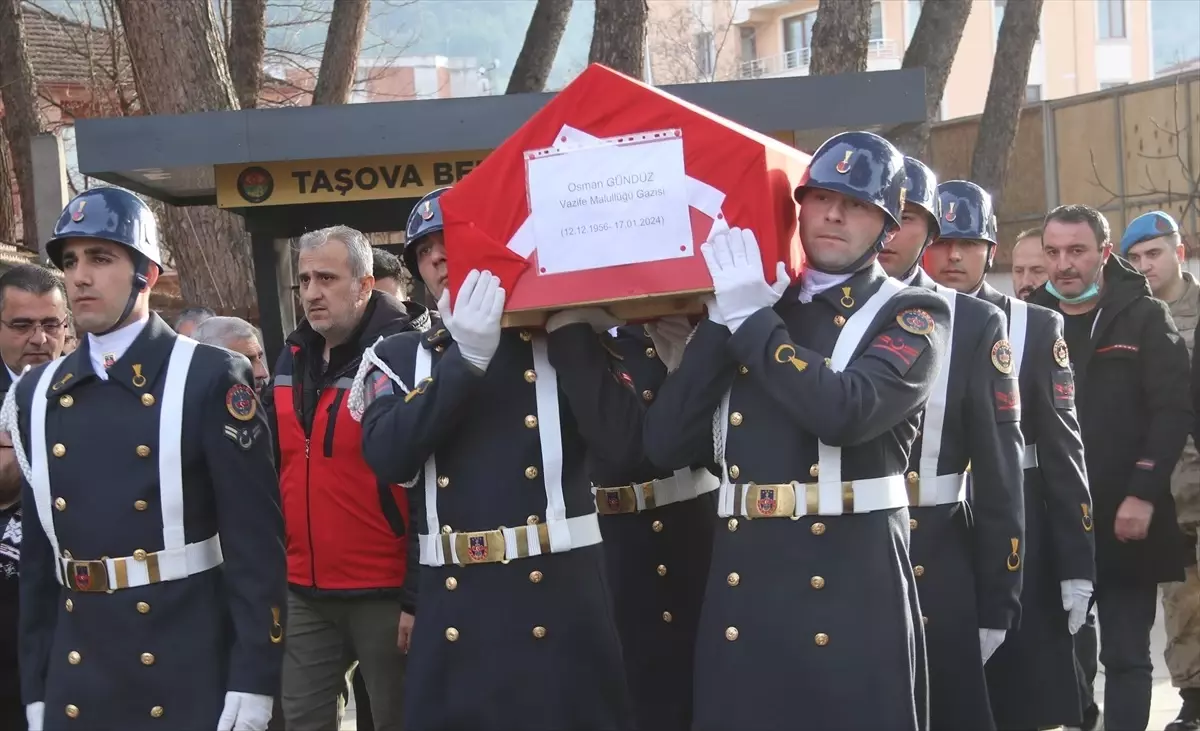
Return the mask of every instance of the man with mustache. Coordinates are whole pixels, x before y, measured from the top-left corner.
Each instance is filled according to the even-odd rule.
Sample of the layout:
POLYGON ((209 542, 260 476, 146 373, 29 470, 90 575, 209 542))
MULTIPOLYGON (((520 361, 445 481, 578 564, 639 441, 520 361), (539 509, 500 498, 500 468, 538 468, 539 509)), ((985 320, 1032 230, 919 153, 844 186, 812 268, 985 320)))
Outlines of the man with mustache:
POLYGON ((1044 284, 1048 278, 1046 263, 1041 243, 1042 233, 1041 226, 1019 232, 1011 254, 1013 289, 1019 299, 1027 301, 1034 291, 1044 284))
MULTIPOLYGON (((1106 672, 1103 727, 1123 731, 1145 729, 1149 719, 1153 665, 1150 655, 1150 631, 1155 619, 1158 582, 1182 581, 1185 546, 1176 518, 1169 480, 1194 420, 1190 404, 1188 351, 1164 303, 1154 299, 1146 279, 1113 252, 1108 222, 1098 210, 1084 205, 1065 205, 1048 212, 1043 225, 1043 243, 1051 278, 1030 300, 1064 315, 1064 337, 1072 368, 1094 511, 1097 573, 1095 601, 1100 617, 1100 653, 1106 672)), ((1094 625, 1087 624, 1076 639, 1089 691, 1096 672, 1096 655, 1088 640, 1095 636, 1094 625)), ((1094 700, 1088 697, 1084 729, 1093 726, 1098 712, 1094 700)))
POLYGON ((1020 430, 1021 406, 1004 313, 996 306, 971 296, 972 286, 961 293, 935 282, 919 265, 928 246, 941 251, 949 240, 939 238, 939 231, 955 232, 961 222, 977 218, 978 212, 956 211, 957 201, 943 211, 934 172, 918 160, 905 158, 908 192, 900 230, 879 257, 887 273, 905 283, 937 292, 952 304, 949 358, 940 371, 922 418, 922 429, 909 457, 907 479, 911 499, 912 560, 923 613, 929 620, 925 628, 929 672, 930 728, 936 731, 964 729, 994 730, 983 667, 1020 615, 1020 594, 1025 548, 1021 460, 1024 446, 1020 430))
MULTIPOLYGON (((942 210, 940 239, 926 254, 926 263, 936 279, 953 278, 955 289, 1000 307, 1007 315, 1013 378, 1017 380, 1020 403, 1019 423, 1024 440, 1023 476, 1025 540, 1024 571, 1020 597, 1021 618, 985 667, 990 701, 997 727, 1006 731, 1079 723, 1081 713, 1071 637, 1085 619, 1094 579, 1091 505, 1083 462, 1083 449, 1074 409, 1073 388, 1060 317, 1046 309, 998 293, 984 278, 994 259, 997 235, 991 196, 976 184, 962 180, 943 182, 939 187, 942 210), (945 271, 958 270, 968 275, 951 277, 945 271)), ((976 486, 985 475, 977 464, 972 471, 976 486)))

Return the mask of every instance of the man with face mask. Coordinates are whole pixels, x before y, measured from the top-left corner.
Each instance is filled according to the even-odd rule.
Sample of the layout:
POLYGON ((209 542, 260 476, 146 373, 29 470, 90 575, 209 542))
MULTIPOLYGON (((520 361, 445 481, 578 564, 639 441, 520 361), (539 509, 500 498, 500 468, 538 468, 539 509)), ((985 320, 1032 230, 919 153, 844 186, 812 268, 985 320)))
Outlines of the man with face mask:
POLYGON ((739 229, 716 229, 702 248, 716 291, 675 372, 666 379, 646 415, 646 456, 668 470, 714 459, 723 473, 711 567, 697 638, 693 728, 697 731, 793 728, 799 712, 811 728, 923 729, 926 716, 923 627, 909 554, 909 495, 903 474, 920 416, 945 353, 949 319, 945 299, 890 279, 874 260, 899 229, 906 189, 903 157, 888 141, 864 131, 832 136, 815 153, 795 196, 806 261, 802 282, 792 288, 783 264, 767 279, 754 233, 739 229))
MULTIPOLYGON (((1019 421, 1024 439, 1025 550, 1020 625, 1013 627, 986 666, 989 694, 995 722, 1000 729, 1032 729, 1080 721, 1081 708, 1075 676, 1072 636, 1085 619, 1094 578, 1091 505, 1083 462, 1083 450, 1072 396, 1073 382, 1067 364, 1066 345, 1061 340, 1061 318, 1048 310, 996 292, 983 278, 993 262, 997 238, 991 195, 969 181, 949 181, 939 185, 941 212, 939 240, 925 256, 935 279, 950 278, 946 271, 963 272, 966 276, 956 278, 955 288, 1001 308, 1008 318, 1013 377, 1019 381, 1019 421)), ((985 474, 977 463, 972 470, 977 492, 985 474)))
MULTIPOLYGON (((922 419, 922 430, 909 457, 907 480, 911 496, 912 562, 926 625, 931 730, 994 729, 983 667, 1018 618, 1025 545, 1021 464, 1024 444, 1019 427, 1021 408, 1004 314, 996 306, 937 283, 920 267, 921 255, 933 240, 935 249, 944 244, 938 237, 943 215, 935 176, 922 162, 906 157, 908 193, 900 230, 879 257, 888 274, 912 285, 939 292, 950 303, 951 331, 948 358, 941 369, 922 419), (973 476, 968 495, 968 468, 973 476)), ((963 220, 948 211, 951 221, 963 220)))
POLYGON ((619 323, 601 308, 583 308, 550 314, 544 332, 500 327, 505 298, 499 279, 486 271, 471 270, 453 299, 448 287, 440 199, 443 189, 420 201, 410 217, 404 259, 412 274, 438 299, 440 319, 428 333, 405 333, 387 338, 366 353, 351 398, 351 408, 362 413, 364 456, 381 479, 410 485, 409 495, 424 497, 424 524, 420 526, 420 615, 413 629, 406 690, 405 727, 425 731, 508 731, 517 727, 526 731, 626 731, 634 727, 617 634, 609 603, 599 522, 585 464, 590 454, 614 464, 635 464, 641 457, 643 399, 634 391, 631 377, 605 348, 600 334, 619 323))
MULTIPOLYGON (((1070 357, 1094 510, 1097 575, 1095 598, 1100 624, 1100 656, 1105 666, 1104 728, 1112 729, 1145 729, 1149 717, 1153 666, 1150 656, 1150 631, 1156 615, 1157 583, 1182 580, 1185 551, 1170 490, 1170 477, 1194 420, 1190 405, 1187 349, 1163 303, 1152 298, 1147 280, 1112 252, 1108 222, 1101 213, 1085 205, 1065 205, 1048 212, 1043 227, 1043 243, 1051 278, 1030 300, 1064 315, 1065 360, 1070 357)), ((1096 672, 1096 654, 1083 651, 1080 657, 1089 687, 1096 672)), ((1087 624, 1077 639, 1077 648, 1086 648, 1094 630, 1087 624)), ((1085 729, 1097 713, 1095 703, 1086 698, 1085 729)))
POLYGON ((133 194, 114 188, 96 188, 76 196, 62 214, 46 247, 50 260, 64 271, 67 294, 78 330, 86 334, 75 353, 34 368, 11 388, 0 416, 13 441, 24 474, 20 662, 29 727, 34 731, 74 727, 133 730, 186 726, 221 729, 266 729, 279 676, 284 634, 283 537, 267 426, 259 411, 249 363, 243 356, 177 336, 149 307, 150 292, 161 272, 156 222, 149 208, 133 194))

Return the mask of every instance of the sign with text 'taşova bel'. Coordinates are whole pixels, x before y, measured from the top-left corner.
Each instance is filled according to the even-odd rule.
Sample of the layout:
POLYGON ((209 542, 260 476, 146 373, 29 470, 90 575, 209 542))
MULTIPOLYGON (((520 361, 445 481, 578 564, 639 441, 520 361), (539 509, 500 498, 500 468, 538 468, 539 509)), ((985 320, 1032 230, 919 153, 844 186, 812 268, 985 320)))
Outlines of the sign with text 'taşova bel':
POLYGON ((530 213, 538 255, 538 274, 547 275, 690 257, 694 251, 686 190, 682 130, 668 129, 606 138, 565 137, 555 146, 525 152, 530 213))
POLYGON ((400 198, 418 198, 433 190, 459 182, 483 160, 489 151, 457 151, 444 153, 228 164, 214 166, 218 207, 235 208, 312 203, 329 203, 400 198))

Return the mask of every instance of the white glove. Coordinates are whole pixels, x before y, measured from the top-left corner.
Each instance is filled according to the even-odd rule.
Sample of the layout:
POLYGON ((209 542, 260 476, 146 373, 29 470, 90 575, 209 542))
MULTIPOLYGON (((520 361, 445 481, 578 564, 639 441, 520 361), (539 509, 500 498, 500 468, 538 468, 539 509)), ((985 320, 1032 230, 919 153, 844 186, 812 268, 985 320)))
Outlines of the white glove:
POLYGON ((761 254, 755 235, 748 229, 731 228, 727 233, 716 233, 701 249, 714 282, 717 309, 731 332, 735 332, 747 319, 761 309, 773 306, 780 298, 790 283, 785 264, 780 262, 777 267, 777 278, 774 285, 768 285, 763 275, 761 254))
POLYGON ((589 324, 595 333, 603 333, 625 323, 603 308, 599 307, 584 307, 559 311, 553 314, 547 320, 545 328, 547 332, 552 332, 562 327, 572 324, 589 324))
POLYGON ((654 345, 659 357, 666 366, 669 372, 677 369, 682 359, 685 346, 693 328, 685 316, 678 315, 664 317, 646 324, 645 328, 654 345))
POLYGON ((500 286, 500 280, 488 271, 470 270, 458 294, 452 311, 450 307, 449 288, 444 291, 439 301, 439 309, 444 325, 458 345, 462 357, 482 371, 486 370, 499 345, 501 334, 500 322, 505 302, 505 291, 500 286))
POLYGON ((1075 635, 1085 622, 1091 597, 1094 589, 1092 581, 1084 579, 1069 579, 1060 581, 1062 603, 1064 608, 1068 613, 1068 627, 1070 634, 1075 635))
POLYGON ((44 702, 34 702, 25 706, 28 731, 43 731, 44 725, 44 716, 45 706, 44 702))
POLYGON ((985 664, 1004 641, 1006 634, 1006 630, 986 628, 979 628, 979 634, 982 659, 985 664))
POLYGON ((226 693, 224 707, 217 724, 217 731, 265 731, 272 716, 274 701, 272 696, 230 691, 226 693))

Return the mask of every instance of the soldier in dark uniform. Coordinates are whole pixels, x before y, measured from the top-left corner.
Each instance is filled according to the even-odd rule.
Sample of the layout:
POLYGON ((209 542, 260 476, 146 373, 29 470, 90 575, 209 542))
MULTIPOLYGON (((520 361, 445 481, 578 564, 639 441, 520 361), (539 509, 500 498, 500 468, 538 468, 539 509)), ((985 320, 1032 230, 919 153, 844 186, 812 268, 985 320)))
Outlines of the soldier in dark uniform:
MULTIPOLYGON (((656 468, 646 460, 636 463, 616 463, 594 457, 589 462, 589 472, 596 487, 596 499, 625 666, 639 729, 659 731, 686 731, 691 728, 693 656, 701 603, 707 581, 715 521, 717 478, 704 464, 673 471, 656 468)), ((636 389, 647 403, 652 402, 670 366, 676 367, 691 328, 685 317, 672 317, 643 326, 618 328, 611 347, 631 375, 636 389)))
POLYGON ((686 348, 680 368, 668 377, 648 411, 645 428, 647 457, 663 468, 677 468, 716 457, 723 476, 712 562, 697 639, 693 728, 697 731, 771 731, 790 728, 911 730, 925 717, 924 678, 917 678, 925 647, 909 554, 909 514, 904 472, 919 418, 945 352, 949 310, 941 296, 890 280, 876 262, 877 253, 898 229, 906 183, 902 156, 890 143, 868 132, 836 134, 818 149, 795 195, 807 261, 802 281, 791 289, 782 264, 773 287, 766 282, 755 236, 749 231, 716 232, 702 248, 714 280, 715 298, 686 348))
POLYGON ((74 353, 33 369, 12 388, 3 408, 24 472, 20 666, 31 729, 61 729, 266 729, 280 679, 284 618, 285 562, 282 521, 267 429, 254 393, 251 366, 244 356, 177 336, 149 307, 149 293, 161 271, 156 224, 150 209, 132 194, 112 187, 80 193, 65 209, 46 248, 50 259, 62 269, 76 324, 87 335, 74 353))
MULTIPOLYGON (((427 333, 403 333, 379 342, 362 372, 364 456, 381 479, 408 485, 424 499, 425 524, 421 527, 419 608, 408 657, 405 728, 414 731, 460 730, 497 731, 627 730, 634 726, 606 578, 600 528, 584 462, 589 454, 614 464, 635 464, 640 460, 643 404, 629 376, 603 346, 597 334, 618 323, 601 310, 573 310, 551 315, 545 332, 500 328, 505 292, 488 271, 469 273, 451 309, 441 231, 416 236, 406 260, 438 300, 442 323, 427 333)), ((428 221, 440 216, 437 200, 424 200, 415 210, 428 221)))
MULTIPOLYGON (((1020 417, 1020 403, 1003 312, 991 304, 935 283, 920 266, 921 255, 938 236, 941 215, 935 175, 921 162, 907 157, 908 196, 901 230, 880 257, 887 273, 909 284, 938 292, 949 301, 952 324, 948 361, 939 373, 922 420, 922 428, 909 459, 907 479, 911 500, 912 558, 925 619, 930 688, 930 718, 932 730, 994 729, 983 667, 1019 616, 1022 561, 1024 547, 1020 417), (972 487, 968 503, 968 469, 972 487)), ((965 213, 945 212, 953 221, 968 217, 965 213)))
MULTIPOLYGON (((1060 314, 1000 293, 985 282, 968 288, 955 281, 954 286, 1004 309, 1008 318, 1014 376, 1018 375, 1021 399, 1021 429, 1026 443, 1023 455, 1026 535, 1020 625, 1013 628, 986 667, 992 709, 998 727, 1007 731, 1081 724, 1081 699, 1075 673, 1072 637, 1085 619, 1095 575, 1091 504, 1079 426, 1074 407, 1074 383, 1060 314)), ((951 241, 985 254, 989 267, 997 241, 990 194, 968 181, 947 181, 938 188, 942 204, 941 239, 948 248, 951 241), (953 220, 945 220, 952 206, 953 220)), ((949 266, 952 255, 946 247, 931 253, 949 266)), ((977 464, 973 472, 977 486, 983 475, 977 464)))

